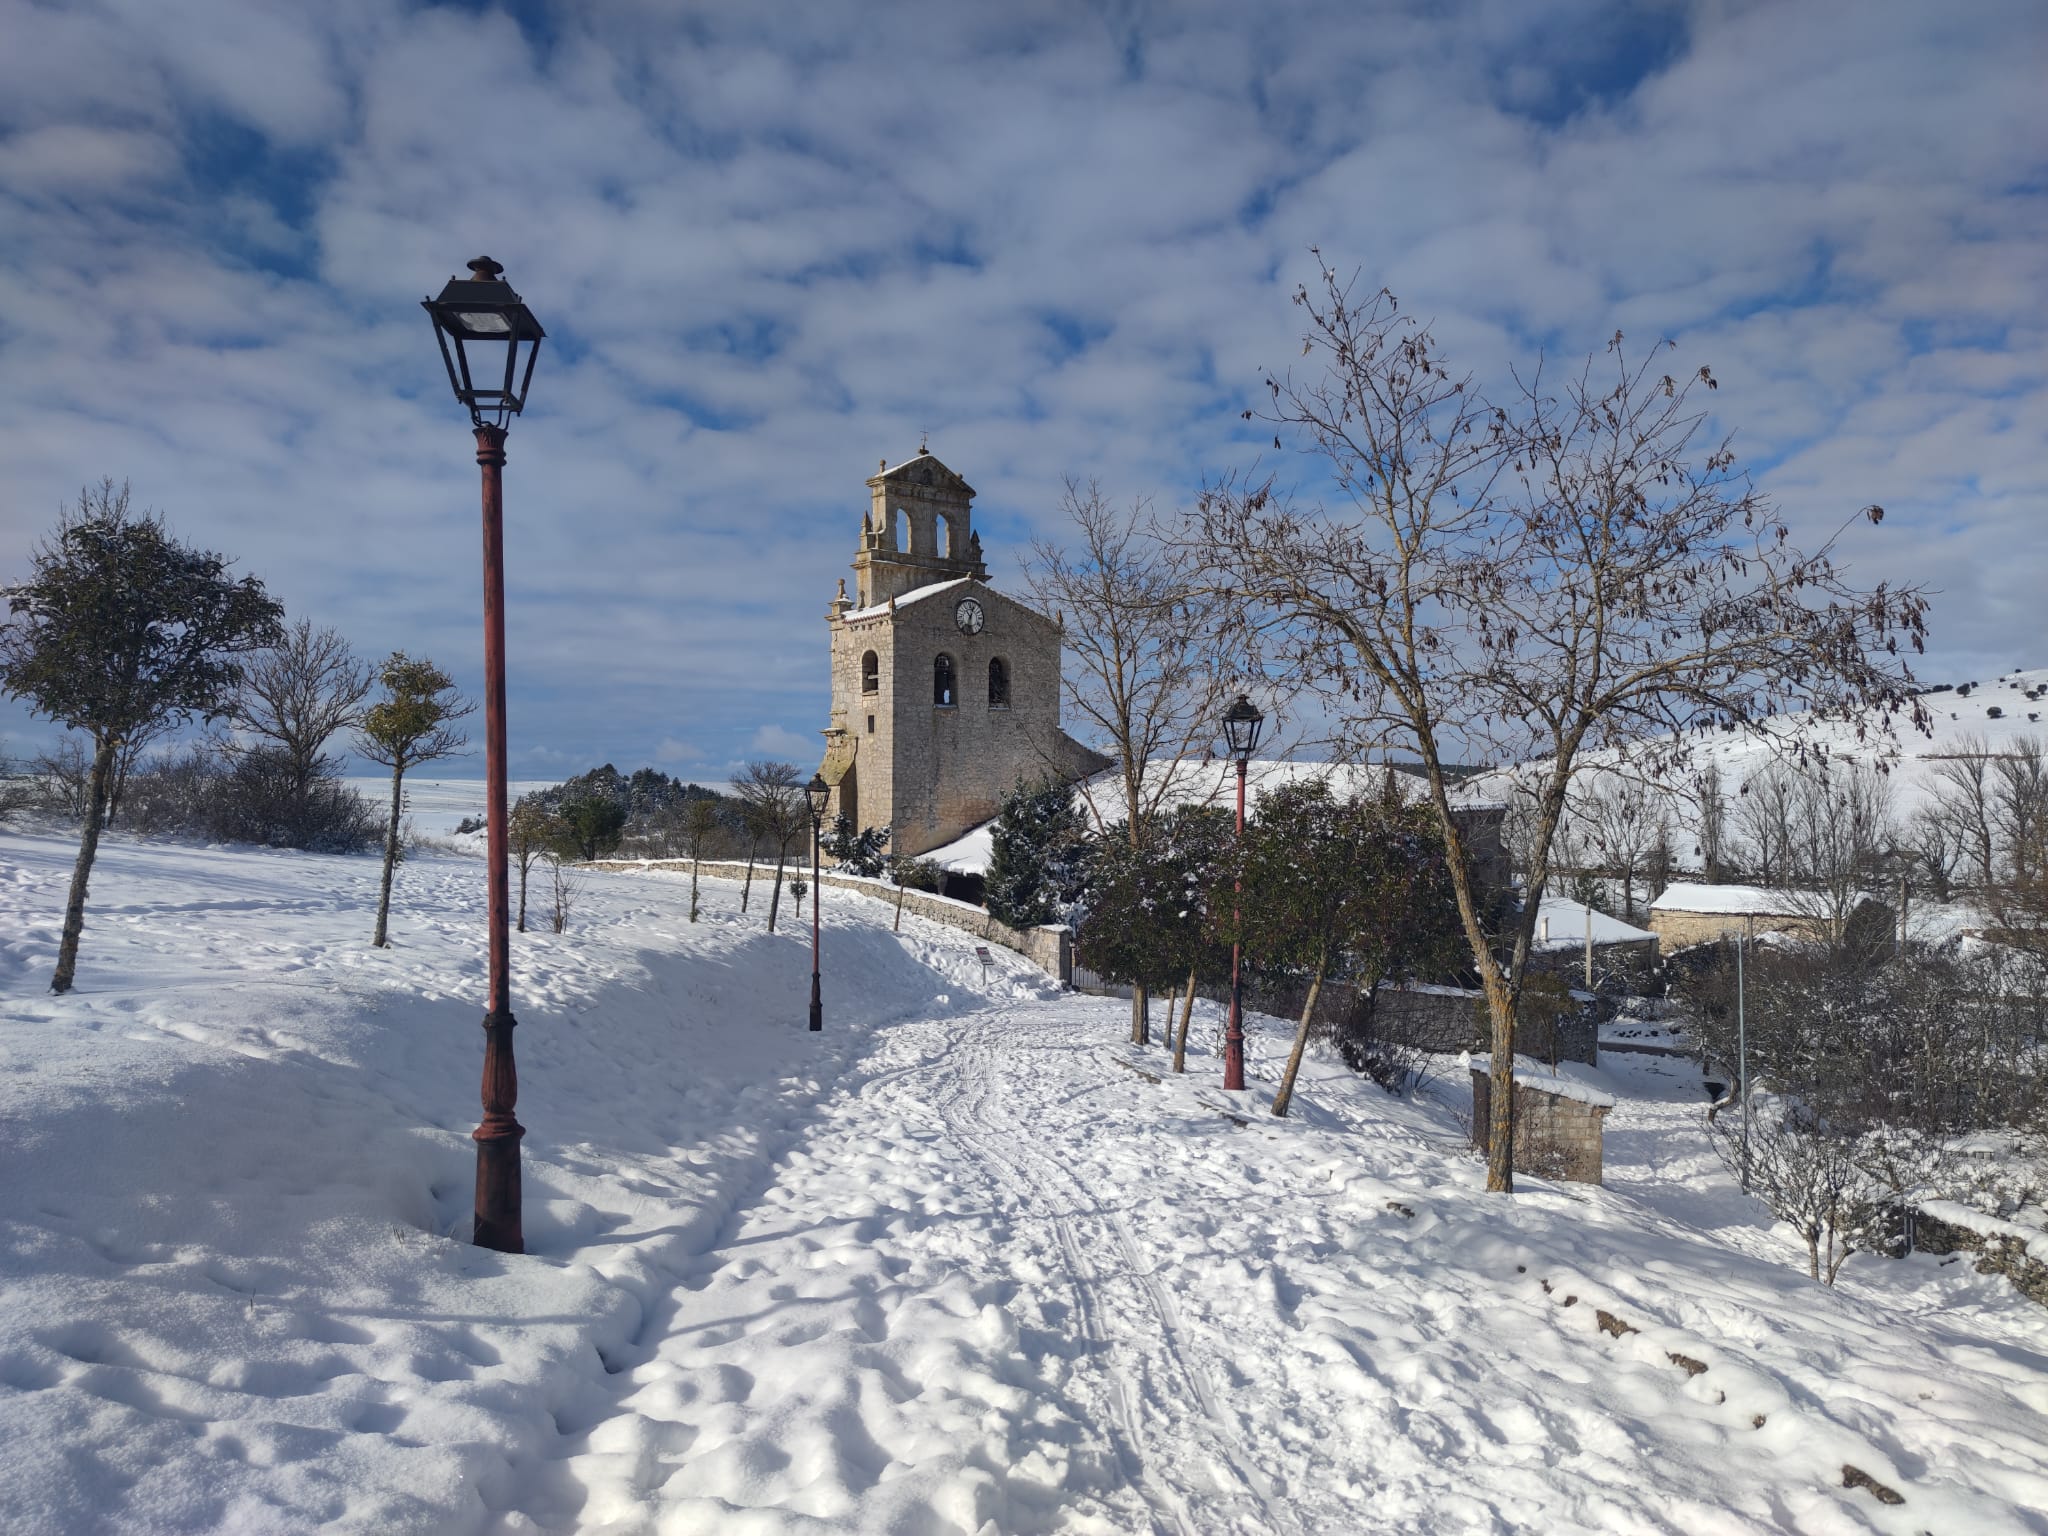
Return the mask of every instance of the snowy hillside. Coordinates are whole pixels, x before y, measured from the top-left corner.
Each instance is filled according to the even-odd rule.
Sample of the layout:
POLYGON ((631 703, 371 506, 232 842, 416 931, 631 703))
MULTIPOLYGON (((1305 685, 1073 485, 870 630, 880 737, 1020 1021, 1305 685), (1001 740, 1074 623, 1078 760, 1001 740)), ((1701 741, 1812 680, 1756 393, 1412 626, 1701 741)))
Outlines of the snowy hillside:
POLYGON ((1673 1059, 1609 1057, 1608 1185, 1489 1196, 1459 1126, 1456 1072, 1435 1101, 1396 1102, 1326 1059, 1310 1062, 1294 1119, 1259 1114, 1285 1042, 1277 1023, 1255 1020, 1252 1114, 1224 1116, 1205 1004, 1190 1078, 1168 1077, 1165 1052, 1121 1046, 1125 1004, 1063 994, 999 949, 985 979, 971 939, 835 889, 825 903, 825 1033, 803 1031, 809 946, 739 913, 737 887, 708 881, 706 921, 685 923, 686 877, 592 876, 568 933, 513 936, 530 1255, 509 1258, 467 1246, 482 996, 481 870, 474 859, 422 855, 400 869, 390 951, 367 948, 375 861, 106 842, 74 994, 45 994, 72 845, 0 832, 0 1529, 8 1532, 923 1533, 1769 1532, 2048 1532, 2048 1313, 1958 1261, 1853 1259, 1832 1293, 1805 1279, 1799 1245, 1735 1192, 1704 1140, 1699 1080, 1673 1059), (1883 1504, 1846 1467, 1904 1497, 1883 1504))
MULTIPOLYGON (((2048 741, 2048 668, 2012 672, 1974 682, 1964 680, 1921 695, 1931 719, 1926 733, 1917 730, 1902 716, 1894 720, 1894 735, 1889 741, 1875 736, 1860 743, 1847 728, 1832 724, 1810 725, 1801 717, 1786 717, 1772 732, 1782 742, 1800 735, 1835 759, 1884 765, 1893 791, 1893 810, 1903 821, 1926 800, 1933 763, 1964 749, 1966 739, 1973 738, 1993 754, 2007 750, 2023 736, 2048 741)), ((1724 794, 1732 799, 1748 779, 1782 756, 1767 737, 1738 732, 1694 738, 1694 772, 1713 764, 1721 769, 1724 794)), ((1493 773, 1470 780, 1469 793, 1504 797, 1506 774, 1493 773)), ((1697 812, 1674 799, 1674 817, 1683 827, 1695 824, 1697 812)))

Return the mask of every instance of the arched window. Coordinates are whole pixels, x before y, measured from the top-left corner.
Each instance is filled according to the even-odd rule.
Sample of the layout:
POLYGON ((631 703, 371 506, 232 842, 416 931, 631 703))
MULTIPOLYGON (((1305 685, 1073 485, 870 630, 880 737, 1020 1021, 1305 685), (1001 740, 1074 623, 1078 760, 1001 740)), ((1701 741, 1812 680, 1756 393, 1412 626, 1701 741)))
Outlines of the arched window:
POLYGON ((953 707, 956 703, 955 665, 951 655, 941 653, 936 658, 934 668, 933 701, 936 707, 953 707))
POLYGON ((861 691, 865 694, 871 694, 878 691, 879 681, 879 660, 876 652, 870 650, 864 653, 861 662, 861 691))
POLYGON ((988 678, 988 703, 990 708, 1008 708, 1010 704, 1010 680, 1009 669, 1004 659, 997 657, 990 660, 988 678))

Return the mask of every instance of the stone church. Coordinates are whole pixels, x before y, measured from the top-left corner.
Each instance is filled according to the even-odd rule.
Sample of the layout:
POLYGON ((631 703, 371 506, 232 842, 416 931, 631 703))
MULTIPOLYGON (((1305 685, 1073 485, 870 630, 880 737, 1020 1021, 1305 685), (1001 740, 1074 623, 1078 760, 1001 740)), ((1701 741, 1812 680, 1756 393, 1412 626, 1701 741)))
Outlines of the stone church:
POLYGON ((972 486, 922 448, 917 456, 867 480, 870 498, 854 560, 855 597, 847 597, 844 579, 829 612, 832 696, 822 776, 834 788, 827 818, 844 814, 856 827, 890 827, 894 852, 914 855, 942 846, 995 815, 1000 798, 1021 779, 1079 778, 1110 762, 1060 730, 1061 624, 993 588, 971 520, 972 486))

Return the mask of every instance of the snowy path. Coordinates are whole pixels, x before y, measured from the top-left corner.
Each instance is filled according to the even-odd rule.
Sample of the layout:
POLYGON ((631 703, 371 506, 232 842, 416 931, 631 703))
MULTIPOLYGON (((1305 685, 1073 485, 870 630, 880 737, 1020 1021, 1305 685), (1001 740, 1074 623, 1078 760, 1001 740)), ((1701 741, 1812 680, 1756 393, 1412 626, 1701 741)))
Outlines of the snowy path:
POLYGON ((110 841, 96 880, 78 992, 43 992, 70 851, 60 838, 0 838, 0 1531, 438 1536, 899 1533, 909 1536, 1292 1536, 1313 1532, 2048 1533, 2048 1313, 1958 1263, 1854 1259, 1832 1293, 1805 1280, 1797 1247, 1734 1190, 1701 1134, 1699 1089, 1676 1060, 1615 1060, 1606 1187, 1485 1196, 1446 1082, 1438 1100, 1394 1101, 1314 1052, 1288 1121, 1261 1113, 1287 1036, 1276 1020, 1252 1020, 1252 1093, 1221 1115, 1205 1004, 1187 1078, 1124 1043, 1124 1004, 1061 994, 1010 955, 983 973, 971 939, 853 897, 826 902, 826 1032, 803 1031, 809 948, 709 881, 705 922, 681 922, 686 882, 636 874, 592 880, 569 933, 515 938, 529 1255, 507 1259, 465 1245, 482 974, 477 862, 425 856, 401 870, 394 950, 364 946, 375 863, 110 841), (1896 1506, 1843 1479, 1848 1466, 1904 1497, 1896 1506))

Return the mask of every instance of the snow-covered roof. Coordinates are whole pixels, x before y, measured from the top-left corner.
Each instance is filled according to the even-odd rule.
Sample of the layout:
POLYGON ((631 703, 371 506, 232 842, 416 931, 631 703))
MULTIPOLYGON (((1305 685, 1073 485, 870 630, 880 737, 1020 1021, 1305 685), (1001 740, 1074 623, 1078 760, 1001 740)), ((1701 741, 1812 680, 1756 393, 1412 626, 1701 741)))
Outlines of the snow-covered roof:
POLYGON ((1731 884, 1712 885, 1692 882, 1673 882, 1651 902, 1652 910, 1722 915, 1797 915, 1797 900, 1787 892, 1759 886, 1731 884))
MULTIPOLYGON (((913 589, 897 596, 894 600, 894 607, 901 608, 960 586, 974 579, 963 576, 913 589)), ((842 615, 842 620, 848 622, 879 617, 891 611, 890 602, 885 602, 865 608, 852 610, 842 615)))
MULTIPOLYGON (((1589 1081, 1584 1074, 1597 1073, 1597 1069, 1567 1062, 1553 1067, 1526 1056, 1517 1055, 1514 1064, 1514 1080, 1518 1086, 1526 1086, 1541 1092, 1599 1107, 1612 1107, 1616 1101, 1613 1094, 1589 1081)), ((1485 1074, 1491 1071, 1491 1056, 1485 1053, 1468 1053, 1465 1058, 1471 1070, 1485 1074)))
POLYGON ((1657 937, 1653 932, 1632 925, 1580 902, 1557 896, 1545 896, 1540 904, 1534 942, 1535 948, 1557 950, 1583 946, 1587 938, 1589 921, 1592 941, 1595 945, 1652 941, 1657 937))

